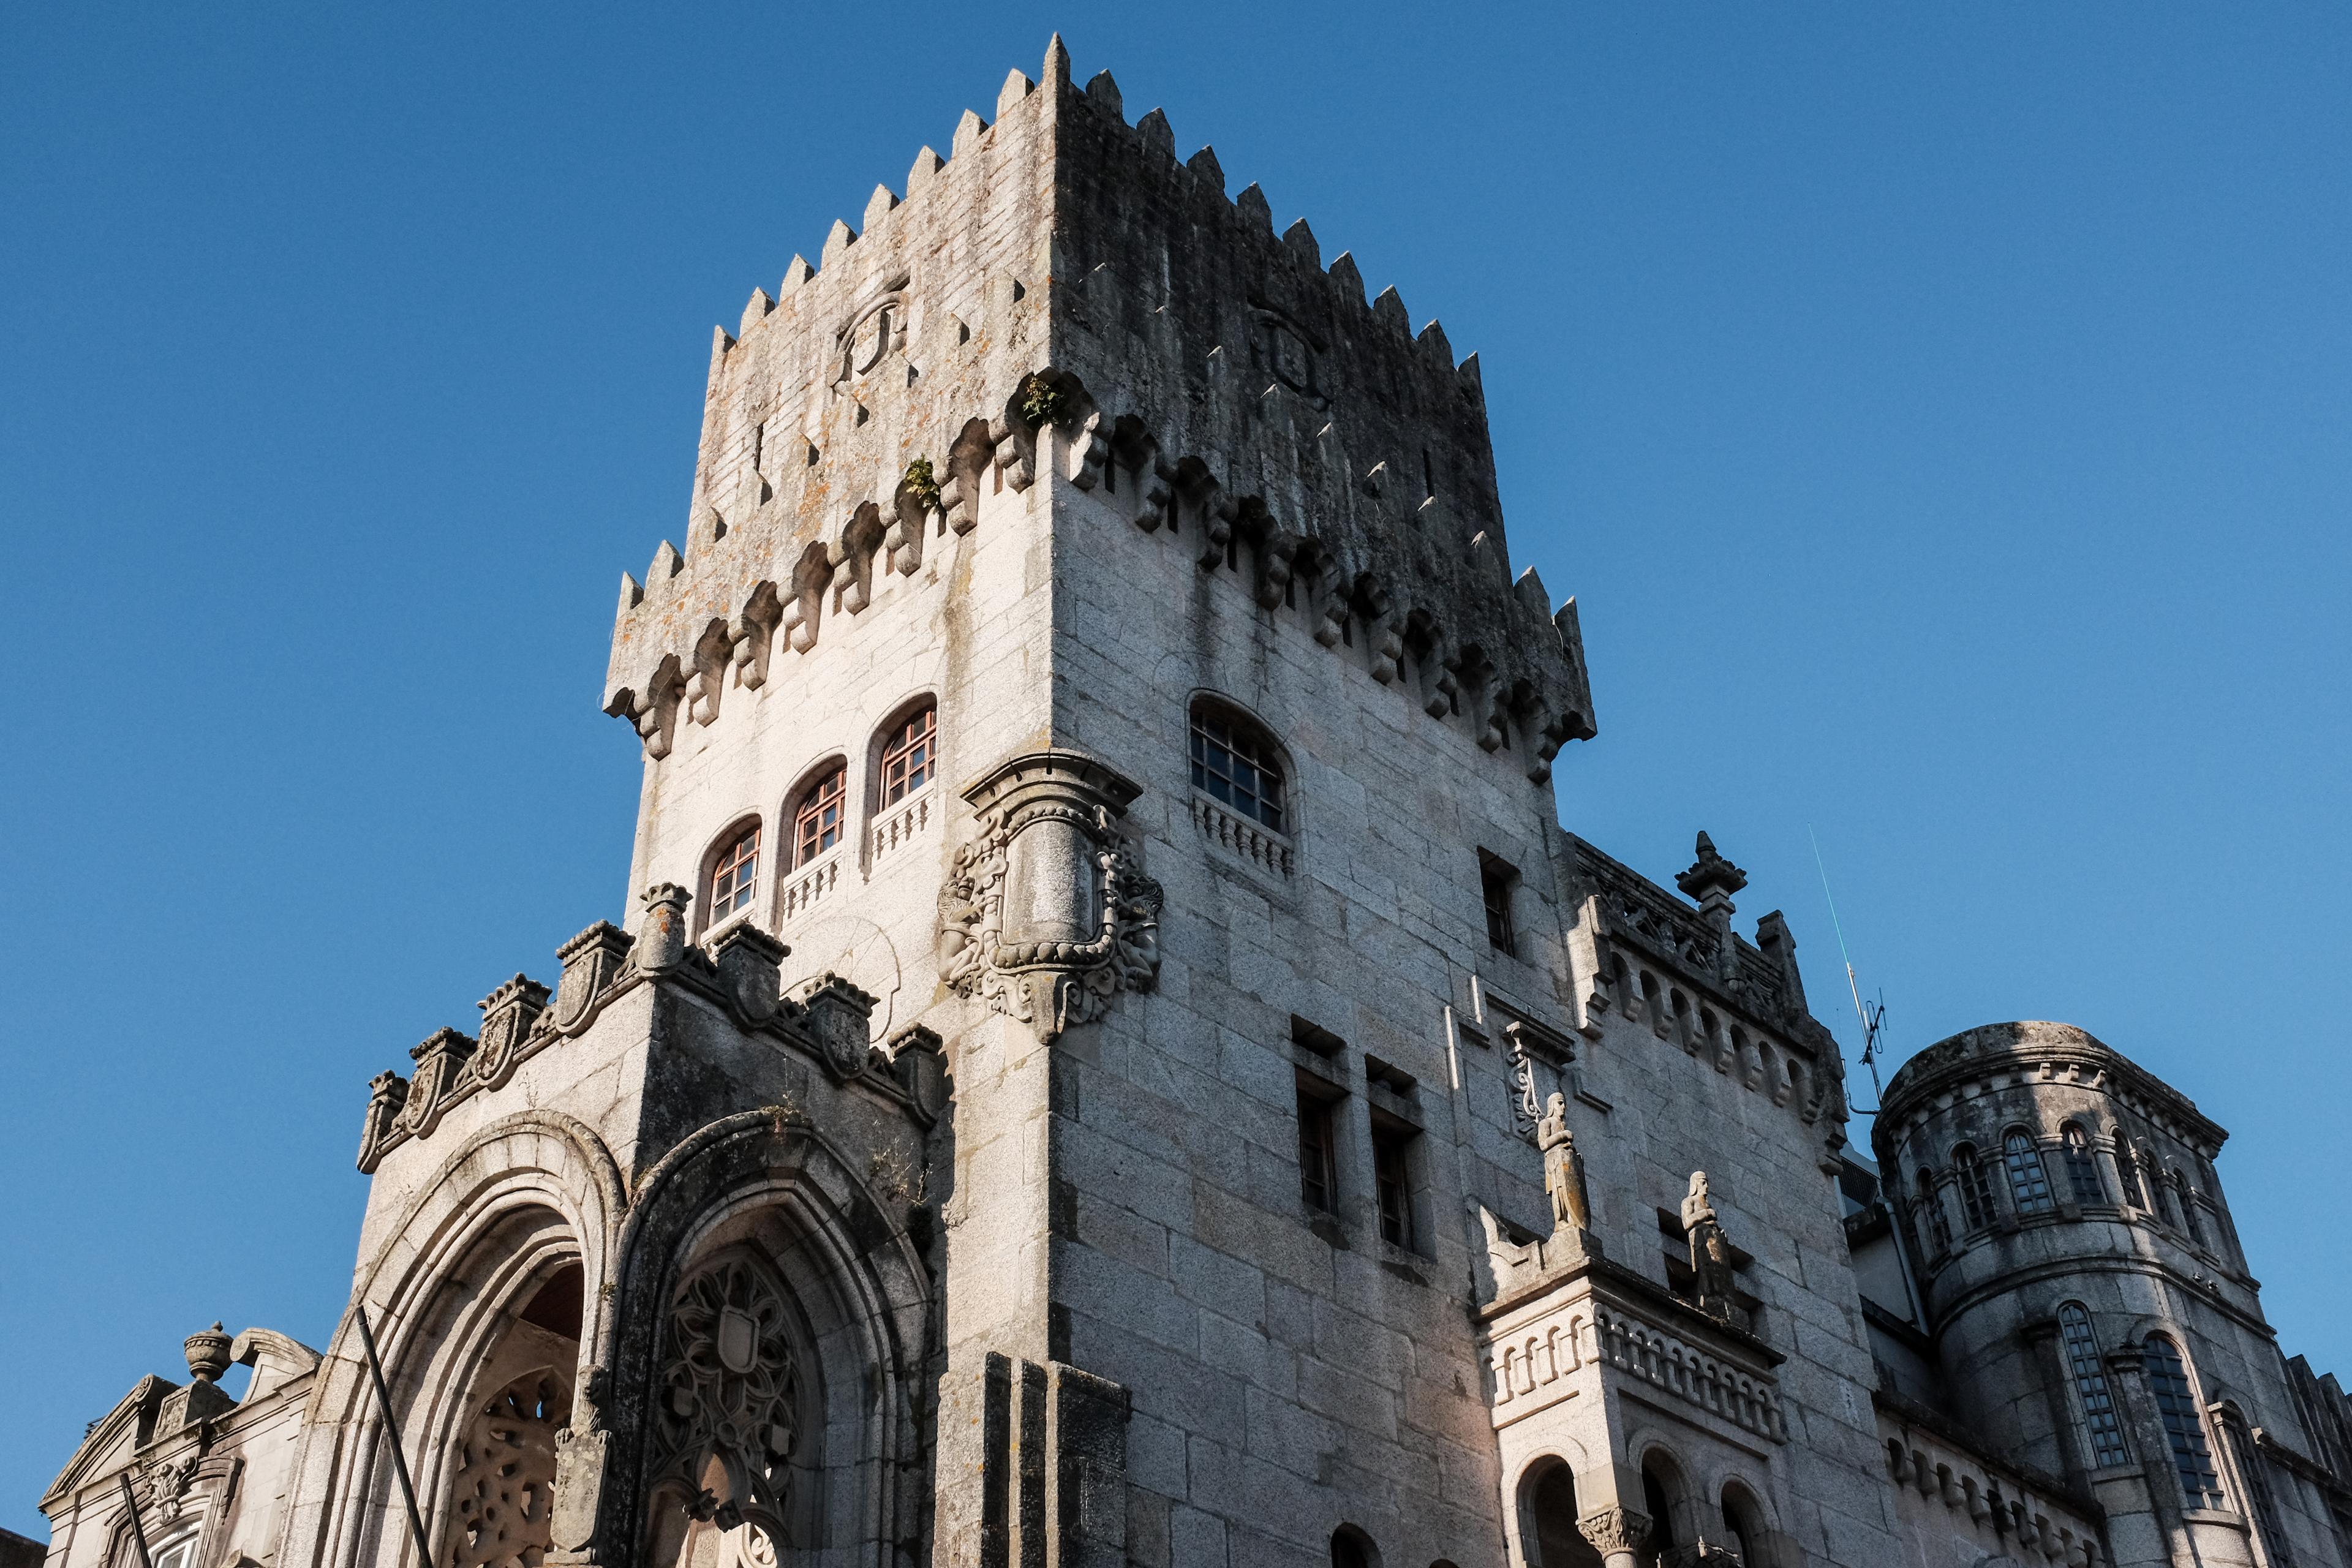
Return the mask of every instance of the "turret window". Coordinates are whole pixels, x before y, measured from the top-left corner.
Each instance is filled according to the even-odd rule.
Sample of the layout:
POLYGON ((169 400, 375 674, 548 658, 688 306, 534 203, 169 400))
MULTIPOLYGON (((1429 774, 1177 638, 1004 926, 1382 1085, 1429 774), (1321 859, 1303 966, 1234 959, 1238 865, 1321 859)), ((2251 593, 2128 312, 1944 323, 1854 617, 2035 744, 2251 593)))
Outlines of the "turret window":
POLYGON ((715 922, 750 907, 756 891, 761 844, 761 826, 754 820, 724 842, 714 858, 707 903, 709 921, 715 922))
POLYGON ((2137 1161, 2127 1140, 2118 1128, 2115 1142, 2115 1155, 2123 1198, 2132 1207, 2145 1211, 2149 1207, 2140 1179, 2137 1161))
POLYGON ((1927 1235, 1922 1239, 1932 1243, 1934 1256, 1939 1256, 1950 1249, 1951 1242, 1948 1225, 1931 1172, 1922 1167, 1916 1173, 1915 1205, 1927 1228, 1927 1235))
POLYGON ((2102 1468, 2128 1463, 2129 1455, 2098 1345, 2086 1310, 2080 1304, 2070 1302, 2061 1306, 2058 1318, 2064 1350, 2080 1404, 2093 1468, 2102 1468))
POLYGON ((801 795, 793 814, 793 865, 796 870, 831 849, 840 841, 843 830, 846 770, 837 764, 815 780, 801 795))
POLYGON ((2198 1211, 2197 1197, 2185 1172, 2176 1171, 2173 1178, 2177 1188, 2183 1225, 2192 1243, 2201 1249, 2207 1245, 2198 1211))
POLYGON ((896 727, 886 742, 880 761, 881 805, 887 807, 921 789, 931 780, 936 769, 936 708, 929 703, 896 727))
POLYGON ((2162 1335, 2151 1335, 2145 1343, 2147 1380, 2165 1431, 2185 1501, 2191 1508, 2219 1507, 2224 1502, 2216 1468, 2186 1364, 2175 1342, 2162 1335))
POLYGON ((2074 1201, 2083 1205, 2104 1205, 2106 1199, 2095 1156, 2086 1135, 2080 1125, 2070 1122, 2062 1127, 2061 1139, 2069 1185, 2074 1201))
POLYGON ((1955 1149, 1953 1155, 1967 1229, 1971 1232, 1990 1227, 1993 1222, 1994 1202, 1990 1175, 1974 1145, 1963 1143, 1955 1149))
POLYGON ((1258 727, 1219 705, 1205 700, 1194 703, 1191 720, 1190 752, 1192 785, 1217 802, 1277 833, 1286 832, 1283 774, 1273 742, 1258 727))
POLYGON ((2011 1129, 2004 1137, 2004 1162, 2016 1210, 2021 1216, 2050 1212, 2054 1204, 2047 1173, 2033 1137, 2023 1128, 2011 1129))

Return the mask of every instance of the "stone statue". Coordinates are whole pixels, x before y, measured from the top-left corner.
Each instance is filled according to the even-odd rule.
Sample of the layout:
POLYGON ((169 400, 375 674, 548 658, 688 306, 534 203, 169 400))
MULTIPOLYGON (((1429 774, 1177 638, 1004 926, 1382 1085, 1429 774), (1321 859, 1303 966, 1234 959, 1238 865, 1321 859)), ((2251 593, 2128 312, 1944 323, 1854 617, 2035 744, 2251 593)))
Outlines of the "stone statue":
POLYGON ((1692 1174, 1688 1195, 1682 1201, 1680 1215, 1688 1240, 1690 1265, 1696 1277, 1701 1310, 1728 1321, 1737 1310, 1733 1293, 1735 1267, 1728 1243, 1709 1198, 1708 1179, 1704 1170, 1692 1174))
POLYGON ((1544 1181, 1550 1201, 1555 1231, 1588 1232, 1591 1227, 1591 1209, 1583 1163, 1566 1123, 1564 1094, 1556 1092, 1549 1097, 1545 1115, 1538 1121, 1538 1142, 1544 1157, 1544 1181))

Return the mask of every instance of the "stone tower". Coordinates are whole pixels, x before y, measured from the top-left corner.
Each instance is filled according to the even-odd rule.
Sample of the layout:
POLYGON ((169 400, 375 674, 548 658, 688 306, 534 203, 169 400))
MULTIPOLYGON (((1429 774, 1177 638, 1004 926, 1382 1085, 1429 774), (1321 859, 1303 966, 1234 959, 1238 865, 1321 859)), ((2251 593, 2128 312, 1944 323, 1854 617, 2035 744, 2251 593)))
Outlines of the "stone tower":
POLYGON ((1901 1562, 2346 1563, 2329 1510, 2352 1518, 2352 1405, 2267 1341, 2207 1163, 2221 1140, 2184 1100, 2074 1031, 2017 1025, 1931 1050, 1895 1080, 1881 1150, 1928 1176, 1914 1248, 1848 1139, 1843 1061, 1807 1003, 1788 922, 1733 923, 1748 877, 1704 835, 1669 889, 1560 828, 1550 781, 1564 745, 1595 734, 1575 611, 1509 565, 1478 370, 1296 222, 1279 234, 1255 185, 1231 199, 1213 153, 1182 161, 1158 110, 1129 123, 1108 72, 1076 89, 1060 44, 953 135, 715 338, 685 539, 623 584, 604 705, 633 726, 645 763, 625 914, 566 942, 552 988, 518 974, 370 1087, 359 1164, 372 1178, 350 1308, 322 1354, 266 1330, 191 1337, 187 1386, 146 1378, 96 1426, 47 1497, 53 1568, 1876 1568, 1901 1562), (1998 1160, 2013 1124, 2041 1138, 2046 1187, 2075 1104, 2095 1138, 2158 1136, 2208 1233, 2181 1246, 2102 1209, 1961 1226, 1952 1140, 1998 1160), (2142 1319, 2177 1327, 2183 1373, 2116 1402, 2129 1460, 2084 1464, 2051 1375, 2079 1304, 2111 1353, 2157 1358, 2142 1319), (2190 1517, 2146 1479, 2196 1388, 2233 1390, 2244 1446, 2190 1517), (242 1400, 218 1386, 236 1362, 257 1368, 242 1400))

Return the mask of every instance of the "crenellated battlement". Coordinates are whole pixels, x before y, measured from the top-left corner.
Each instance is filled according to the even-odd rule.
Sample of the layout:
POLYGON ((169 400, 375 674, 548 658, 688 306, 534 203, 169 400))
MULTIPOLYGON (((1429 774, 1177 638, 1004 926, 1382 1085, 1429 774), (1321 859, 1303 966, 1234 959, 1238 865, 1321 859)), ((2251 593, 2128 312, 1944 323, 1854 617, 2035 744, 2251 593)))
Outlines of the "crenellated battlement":
POLYGON ((926 147, 910 168, 903 198, 877 185, 858 231, 837 220, 814 268, 795 257, 774 297, 755 289, 734 335, 717 331, 685 551, 665 541, 643 581, 625 575, 604 704, 636 725, 651 758, 667 754, 680 721, 711 721, 730 689, 760 689, 778 657, 809 653, 833 625, 866 609, 884 583, 976 529, 982 493, 1025 492, 1045 471, 1196 554, 1204 570, 1248 559, 1254 595, 1268 609, 1308 595, 1316 640, 1330 647, 1367 637, 1370 671, 1435 717, 1462 717, 1486 750, 1521 749, 1538 783, 1561 743, 1595 732, 1573 601, 1556 609, 1537 575, 1510 575, 1475 355, 1459 364, 1434 321, 1415 334, 1393 288, 1370 302, 1349 256, 1326 266, 1304 218, 1276 237, 1269 204, 1255 184, 1230 200, 1213 149, 1179 163, 1166 116, 1155 110, 1130 126, 1108 71, 1076 91, 1057 38, 1038 84, 1013 71, 990 123, 967 110, 944 161, 926 147))

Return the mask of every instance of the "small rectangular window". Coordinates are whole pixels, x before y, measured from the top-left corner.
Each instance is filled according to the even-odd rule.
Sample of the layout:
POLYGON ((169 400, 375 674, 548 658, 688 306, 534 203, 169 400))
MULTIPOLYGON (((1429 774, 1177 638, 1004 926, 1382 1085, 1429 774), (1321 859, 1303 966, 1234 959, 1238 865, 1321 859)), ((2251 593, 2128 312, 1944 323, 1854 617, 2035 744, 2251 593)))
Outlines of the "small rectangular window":
POLYGON ((1297 1074, 1297 1102, 1301 1199, 1309 1208, 1327 1213, 1336 1212, 1338 1198, 1334 1129, 1334 1100, 1328 1087, 1304 1071, 1297 1074))
POLYGON ((1512 914, 1512 895, 1518 875, 1509 864, 1482 851, 1480 856, 1482 890, 1489 943, 1497 951, 1516 954, 1516 932, 1512 914))
POLYGON ((1409 1152, 1414 1134, 1411 1128, 1376 1114, 1371 1127, 1372 1160, 1381 1233, 1384 1240, 1407 1249, 1414 1246, 1409 1152))

